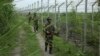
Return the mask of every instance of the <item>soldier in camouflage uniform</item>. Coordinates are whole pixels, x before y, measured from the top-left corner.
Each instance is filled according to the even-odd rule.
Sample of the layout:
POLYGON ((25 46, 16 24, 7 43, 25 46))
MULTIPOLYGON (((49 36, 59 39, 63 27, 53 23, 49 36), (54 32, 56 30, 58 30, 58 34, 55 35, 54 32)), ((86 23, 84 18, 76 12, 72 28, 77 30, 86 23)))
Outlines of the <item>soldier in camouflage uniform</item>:
POLYGON ((47 24, 46 22, 44 30, 45 36, 45 51, 47 51, 48 46, 49 48, 49 52, 51 55, 52 51, 52 47, 53 49, 52 43, 53 45, 52 40, 53 42, 53 37, 55 29, 53 25, 51 24, 51 20, 48 16, 47 20, 47 24))
POLYGON ((32 17, 30 11, 28 14, 28 23, 30 24, 32 17))
POLYGON ((34 30, 35 32, 38 31, 38 18, 36 14, 37 13, 34 13, 33 20, 34 30))

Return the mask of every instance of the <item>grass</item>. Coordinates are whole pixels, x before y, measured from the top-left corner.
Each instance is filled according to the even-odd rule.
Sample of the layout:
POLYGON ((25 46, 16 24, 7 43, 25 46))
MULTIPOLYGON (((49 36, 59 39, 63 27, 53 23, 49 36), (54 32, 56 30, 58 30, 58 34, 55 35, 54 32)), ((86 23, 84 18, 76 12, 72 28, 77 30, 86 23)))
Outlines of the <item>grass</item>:
POLYGON ((15 23, 15 24, 10 25, 13 27, 11 29, 2 36, 0 36, 0 56, 11 56, 11 54, 12 48, 13 50, 16 45, 17 38, 18 36, 18 32, 19 28, 18 27, 22 25, 24 21, 22 20, 19 21, 19 18, 23 18, 19 16, 16 18, 15 19, 15 20, 18 19, 15 23))
POLYGON ((38 42, 36 38, 35 33, 32 32, 31 29, 30 25, 26 24, 25 25, 25 21, 27 23, 26 21, 27 21, 25 17, 21 16, 17 16, 19 17, 16 17, 17 21, 18 22, 16 22, 10 26, 13 26, 11 30, 6 33, 5 35, 1 36, 0 37, 0 56, 11 56, 12 54, 11 53, 13 49, 17 46, 16 41, 17 43, 17 37, 18 39, 19 35, 18 33, 22 30, 19 28, 21 26, 25 32, 27 34, 23 35, 26 37, 24 41, 21 42, 23 42, 22 46, 23 44, 22 53, 21 52, 22 56, 41 56, 42 53, 41 52, 40 48, 38 44, 38 42))
POLYGON ((69 42, 64 42, 64 40, 62 38, 58 37, 55 36, 54 39, 54 52, 55 56, 83 56, 83 54, 80 48, 77 47, 73 44, 69 42))

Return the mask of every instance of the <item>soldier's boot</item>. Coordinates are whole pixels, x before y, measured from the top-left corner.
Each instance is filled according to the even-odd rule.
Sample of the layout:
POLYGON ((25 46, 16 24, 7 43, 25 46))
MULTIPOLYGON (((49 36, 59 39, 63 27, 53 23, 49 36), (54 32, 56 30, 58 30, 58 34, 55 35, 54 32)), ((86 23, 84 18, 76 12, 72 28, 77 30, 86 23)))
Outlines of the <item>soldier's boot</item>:
POLYGON ((34 33, 35 31, 35 24, 34 26, 34 33))
POLYGON ((38 23, 36 26, 36 30, 38 31, 38 23))
POLYGON ((50 44, 49 49, 49 54, 52 54, 52 44, 50 44))
POLYGON ((38 26, 36 26, 36 31, 38 31, 38 26))
POLYGON ((45 42, 45 51, 47 51, 47 48, 48 44, 49 43, 45 42))
POLYGON ((34 31, 36 32, 36 24, 34 27, 34 31))
POLYGON ((38 31, 38 26, 36 26, 36 31, 38 31))

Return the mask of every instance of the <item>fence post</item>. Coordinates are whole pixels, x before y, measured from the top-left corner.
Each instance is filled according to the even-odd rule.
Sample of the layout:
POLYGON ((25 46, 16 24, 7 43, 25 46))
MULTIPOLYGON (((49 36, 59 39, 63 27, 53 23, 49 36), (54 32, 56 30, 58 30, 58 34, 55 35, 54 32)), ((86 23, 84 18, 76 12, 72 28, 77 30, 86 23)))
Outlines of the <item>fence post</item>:
POLYGON ((49 11, 53 6, 52 4, 49 8, 49 11))
POLYGON ((43 0, 41 0, 41 17, 42 27, 42 31, 43 29, 43 10, 42 12, 43 6, 43 0))
POLYGON ((37 1, 37 14, 39 10, 39 1, 37 1))
POLYGON ((100 56, 100 22, 99 24, 99 56, 100 56))
POLYGON ((28 11, 28 5, 27 7, 27 13, 28 11))
POLYGON ((49 0, 48 1, 48 17, 49 15, 49 0))
POLYGON ((83 24, 84 27, 82 28, 84 29, 83 32, 83 49, 82 49, 85 55, 86 51, 86 44, 87 46, 86 39, 87 29, 87 25, 86 21, 87 17, 87 4, 88 0, 85 0, 85 12, 83 22, 84 26, 83 24))
POLYGON ((29 6, 30 10, 29 10, 31 13, 31 3, 29 6))
POLYGON ((61 19, 60 14, 60 7, 64 5, 65 3, 64 2, 62 3, 58 6, 58 20, 56 21, 60 24, 57 25, 59 25, 58 29, 59 27, 58 31, 60 28, 61 21, 60 23, 61 19))
MULTIPOLYGON (((56 8, 58 4, 57 4, 53 6, 52 8, 52 12, 54 15, 53 11, 55 11, 55 6, 56 8)), ((55 18, 57 17, 54 17, 54 20, 53 20, 55 28, 56 28, 56 19, 55 18)), ((56 12, 55 15, 53 16, 56 16, 56 12)))
POLYGON ((56 6, 57 8, 56 4, 57 0, 55 0, 55 29, 56 27, 56 18, 57 20, 56 15, 57 17, 56 12, 56 6))
POLYGON ((27 7, 27 12, 29 12, 29 4, 27 7))
MULTIPOLYGON (((44 5, 43 10, 44 14, 43 15, 45 15, 45 9, 46 7, 44 5)), ((44 17, 45 16, 43 16, 43 17, 44 17)))
POLYGON ((67 10, 68 12, 68 7, 72 4, 72 0, 68 5, 68 0, 66 0, 66 40, 68 40, 68 33, 69 33, 68 29, 69 31, 68 26, 68 19, 67 12, 68 14, 67 10))
POLYGON ((31 12, 33 9, 33 3, 31 6, 31 12))
MULTIPOLYGON (((82 0, 81 1, 80 0, 78 4, 76 4, 76 19, 77 17, 77 9, 79 5, 84 1, 82 0)), ((82 31, 81 33, 81 45, 82 43, 82 31)), ((82 49, 82 46, 81 47, 82 49)))
MULTIPOLYGON (((100 21, 99 23, 99 56, 100 56, 100 21)), ((100 16, 100 0, 98 0, 98 12, 100 16)))
POLYGON ((76 10, 77 12, 77 7, 84 1, 82 0, 76 5, 76 10))
POLYGON ((77 17, 77 9, 79 5, 84 1, 82 0, 76 5, 76 19, 77 17))
POLYGON ((98 2, 98 11, 100 14, 100 0, 96 1, 98 2))
POLYGON ((97 1, 93 3, 92 6, 92 23, 91 21, 92 25, 92 29, 91 30, 93 36, 94 24, 94 6, 97 2, 97 1))
POLYGON ((99 56, 100 56, 100 21, 99 23, 99 56))
POLYGON ((36 10, 36 3, 34 1, 34 13, 36 10))
POLYGON ((32 10, 32 4, 30 4, 30 13, 32 10))

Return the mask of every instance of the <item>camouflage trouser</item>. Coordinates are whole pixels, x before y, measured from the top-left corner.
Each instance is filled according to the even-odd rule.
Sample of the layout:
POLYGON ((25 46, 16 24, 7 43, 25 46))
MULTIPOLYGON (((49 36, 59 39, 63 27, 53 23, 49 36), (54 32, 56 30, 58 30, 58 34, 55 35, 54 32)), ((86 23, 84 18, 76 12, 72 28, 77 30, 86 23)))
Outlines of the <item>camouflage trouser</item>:
POLYGON ((30 17, 28 23, 32 22, 31 21, 31 18, 30 17))
POLYGON ((36 20, 34 23, 34 30, 35 32, 38 31, 38 22, 36 20))
POLYGON ((49 35, 45 36, 46 37, 45 40, 45 51, 47 51, 48 46, 49 48, 49 53, 53 52, 52 51, 53 45, 52 46, 53 42, 52 44, 53 38, 52 40, 53 37, 52 36, 50 37, 47 36, 49 35))

